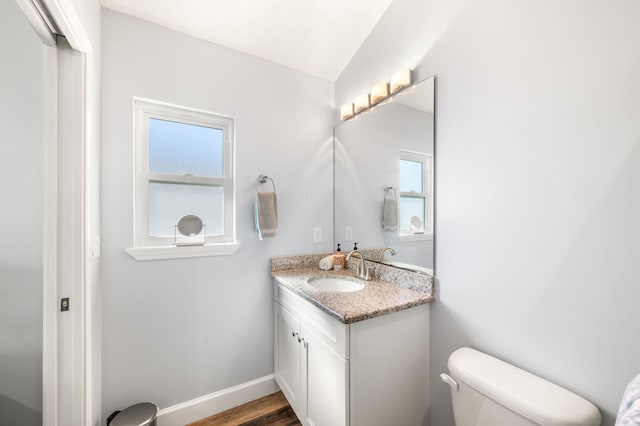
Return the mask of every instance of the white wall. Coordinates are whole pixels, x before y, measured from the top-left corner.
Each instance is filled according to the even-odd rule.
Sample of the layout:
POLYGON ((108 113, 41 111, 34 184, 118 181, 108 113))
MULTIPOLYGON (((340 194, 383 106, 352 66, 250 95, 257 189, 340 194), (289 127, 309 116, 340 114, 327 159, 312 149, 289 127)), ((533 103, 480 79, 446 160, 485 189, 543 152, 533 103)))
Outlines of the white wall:
POLYGON ((639 311, 640 195, 640 25, 640 3, 631 0, 505 1, 396 0, 336 83, 337 106, 402 66, 413 66, 419 79, 436 73, 437 228, 436 253, 437 300, 432 307, 431 335, 432 425, 452 425, 449 387, 439 382, 438 373, 445 371, 447 356, 458 347, 469 345, 504 359, 567 388, 598 404, 606 424, 611 426, 625 385, 640 369, 639 311))
POLYGON ((0 54, 5 60, 0 68, 0 130, 0 192, 2 199, 0 210, 0 232, 2 239, 0 246, 0 299, 4 302, 0 313, 0 378, 0 424, 40 425, 42 421, 42 325, 43 175, 42 171, 43 157, 43 45, 26 19, 11 1, 2 1, 0 5, 2 20, 0 28, 0 54))
POLYGON ((332 161, 333 83, 157 26, 103 8, 102 32, 103 62, 102 236, 103 352, 103 416, 137 401, 153 401, 162 408, 252 380, 272 373, 272 294, 268 266, 269 256, 331 250, 332 233, 332 161), (242 247, 232 256, 137 262, 123 251, 133 243, 133 104, 134 95, 230 115, 236 118, 237 178, 237 230, 242 247), (264 173, 275 179, 278 192, 280 229, 277 239, 259 241, 253 230, 253 198, 258 174, 264 173), (325 243, 312 244, 312 227, 322 226, 325 243))

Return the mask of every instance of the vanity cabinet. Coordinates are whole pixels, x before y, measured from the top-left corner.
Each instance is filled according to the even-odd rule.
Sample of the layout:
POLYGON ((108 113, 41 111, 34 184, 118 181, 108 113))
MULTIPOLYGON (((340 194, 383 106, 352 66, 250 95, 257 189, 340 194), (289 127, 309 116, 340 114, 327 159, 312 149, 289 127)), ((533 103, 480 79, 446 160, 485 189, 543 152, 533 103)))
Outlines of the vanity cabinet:
MULTIPOLYGON (((346 391, 348 383, 348 364, 344 357, 335 351, 335 346, 327 343, 330 335, 321 336, 326 332, 331 333, 331 329, 326 329, 327 324, 313 317, 312 312, 305 313, 297 309, 288 309, 275 301, 274 306, 274 372, 275 378, 281 389, 299 418, 306 425, 321 425, 342 426, 348 424, 346 391)), ((337 323, 337 327, 342 329, 343 324, 337 323)))
POLYGON ((302 423, 307 426, 352 426, 427 425, 428 399, 428 354, 429 308, 427 304, 346 325, 275 281, 274 291, 274 373, 275 379, 302 423))

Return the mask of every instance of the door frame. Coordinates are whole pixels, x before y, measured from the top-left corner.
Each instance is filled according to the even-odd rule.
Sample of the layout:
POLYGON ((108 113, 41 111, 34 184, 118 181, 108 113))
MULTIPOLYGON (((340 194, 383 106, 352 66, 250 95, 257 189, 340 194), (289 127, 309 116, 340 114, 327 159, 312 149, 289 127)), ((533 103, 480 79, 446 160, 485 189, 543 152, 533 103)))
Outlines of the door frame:
POLYGON ((58 297, 57 284, 58 258, 57 254, 58 244, 58 231, 57 227, 58 217, 58 159, 57 134, 58 130, 57 107, 58 100, 57 81, 57 50, 55 46, 47 45, 44 49, 44 120, 45 124, 43 154, 44 197, 43 210, 43 298, 43 357, 42 361, 43 375, 43 411, 42 420, 43 426, 56 426, 58 406, 57 390, 58 376, 58 356, 57 303, 58 297))
POLYGON ((88 142, 87 133, 87 64, 92 48, 81 21, 70 0, 13 0, 43 42, 43 106, 44 118, 43 159, 43 300, 43 391, 42 426, 88 425, 100 416, 93 404, 93 388, 100 385, 99 374, 93 362, 92 338, 89 326, 93 320, 92 304, 86 302, 91 295, 87 271, 88 223, 86 156, 88 142), (71 297, 69 312, 60 312, 61 297, 71 297), (56 33, 65 37, 60 40, 56 33))

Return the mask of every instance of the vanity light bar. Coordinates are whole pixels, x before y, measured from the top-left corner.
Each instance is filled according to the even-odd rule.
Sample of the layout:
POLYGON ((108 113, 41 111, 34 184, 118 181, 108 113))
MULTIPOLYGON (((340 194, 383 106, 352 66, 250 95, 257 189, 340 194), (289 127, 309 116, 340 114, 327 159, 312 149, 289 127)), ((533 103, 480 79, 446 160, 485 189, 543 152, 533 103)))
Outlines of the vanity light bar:
POLYGON ((411 69, 403 69, 396 72, 391 76, 390 83, 390 88, 391 94, 395 94, 412 84, 411 83, 412 81, 411 69))
POLYGON ((368 94, 358 96, 355 100, 354 103, 354 113, 357 114, 364 111, 368 110, 371 106, 369 94, 367 93, 368 94))
POLYGON ((342 105, 340 112, 340 117, 342 121, 347 120, 362 112, 366 112, 372 109, 373 106, 398 93, 412 84, 412 73, 410 69, 406 68, 394 73, 391 77, 389 83, 385 82, 381 82, 374 85, 371 89, 370 93, 363 95, 357 97, 353 103, 342 105))
POLYGON ((381 82, 374 85, 371 89, 370 95, 370 99, 371 105, 375 105, 389 97, 389 83, 385 82, 381 82))
POLYGON ((353 103, 348 103, 350 104, 345 104, 341 106, 340 115, 342 121, 347 120, 351 118, 355 115, 354 112, 354 107, 353 103))

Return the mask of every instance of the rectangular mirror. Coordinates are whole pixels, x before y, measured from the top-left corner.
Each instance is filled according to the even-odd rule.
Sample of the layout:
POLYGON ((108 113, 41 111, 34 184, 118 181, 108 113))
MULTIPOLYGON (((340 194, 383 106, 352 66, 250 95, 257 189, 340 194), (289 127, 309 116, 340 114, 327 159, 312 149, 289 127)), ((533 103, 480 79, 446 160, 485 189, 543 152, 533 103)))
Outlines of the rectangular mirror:
MULTIPOLYGON (((334 243, 341 243, 344 252, 351 250, 355 241, 361 250, 391 247, 396 254, 386 252, 382 262, 410 270, 433 274, 434 190, 434 93, 435 77, 431 77, 412 86, 353 118, 334 127, 334 243)), ((379 261, 378 252, 368 260, 379 261)))

